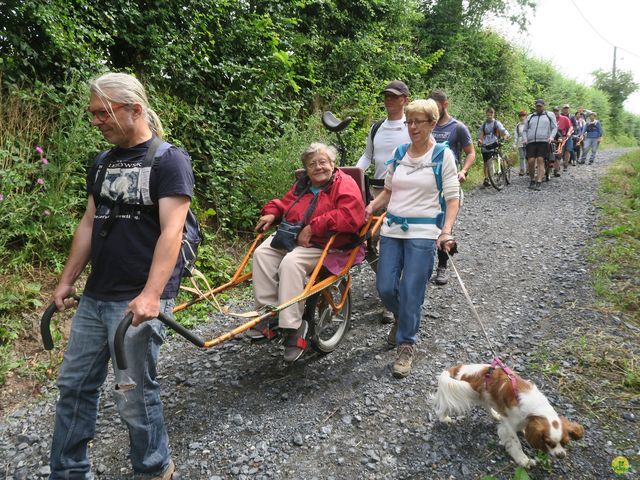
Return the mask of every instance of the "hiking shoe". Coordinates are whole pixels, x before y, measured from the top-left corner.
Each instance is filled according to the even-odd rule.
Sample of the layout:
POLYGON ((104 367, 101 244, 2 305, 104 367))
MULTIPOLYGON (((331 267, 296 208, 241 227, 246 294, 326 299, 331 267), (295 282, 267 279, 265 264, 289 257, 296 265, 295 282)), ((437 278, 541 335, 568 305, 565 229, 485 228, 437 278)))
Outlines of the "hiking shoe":
POLYGON ((436 275, 434 281, 435 285, 444 285, 448 283, 449 278, 449 274, 446 268, 444 267, 438 267, 436 271, 436 275))
POLYGON ((561 176, 560 172, 556 171, 554 171, 553 174, 554 177, 559 177, 561 176))
POLYGON ((595 161, 591 160, 587 163, 589 164, 593 164, 594 162, 595 161))
POLYGON ((172 459, 163 472, 159 474, 154 476, 150 476, 142 474, 138 474, 134 475, 134 480, 171 480, 176 468, 172 459))
POLYGON ((537 183, 533 180, 531 180, 528 188, 531 189, 535 189, 535 184, 537 183))
POLYGON ((519 170, 519 176, 523 176, 525 175, 525 171, 521 170, 520 172, 519 170))
POLYGON ((533 188, 536 191, 541 191, 541 182, 536 182, 533 188))
POLYGON ((259 340, 264 339, 271 340, 277 336, 277 334, 274 330, 278 328, 278 316, 274 317, 270 317, 263 320, 253 327, 252 327, 246 331, 245 336, 252 340, 259 340))
POLYGON ((485 178, 483 184, 484 187, 489 187, 490 185, 490 184, 489 180, 485 178))
POLYGON ((308 343, 306 339, 306 336, 308 332, 308 322, 302 319, 299 329, 287 329, 288 333, 285 337, 284 346, 285 344, 284 359, 287 362, 294 362, 300 358, 303 355, 307 348, 308 343))
POLYGON ((415 344, 403 343, 398 348, 395 361, 393 365, 393 376, 397 378, 404 378, 408 376, 411 371, 412 365, 415 355, 415 344))
POLYGON ((582 164, 586 163, 585 162, 585 160, 581 160, 577 163, 582 164))
POLYGON ((396 317, 394 315, 394 322, 388 334, 387 339, 387 344, 393 347, 397 346, 396 345, 396 337, 398 326, 398 322, 396 317))
POLYGON ((390 324, 394 322, 394 317, 393 313, 385 309, 383 309, 380 315, 381 320, 383 324, 390 324))

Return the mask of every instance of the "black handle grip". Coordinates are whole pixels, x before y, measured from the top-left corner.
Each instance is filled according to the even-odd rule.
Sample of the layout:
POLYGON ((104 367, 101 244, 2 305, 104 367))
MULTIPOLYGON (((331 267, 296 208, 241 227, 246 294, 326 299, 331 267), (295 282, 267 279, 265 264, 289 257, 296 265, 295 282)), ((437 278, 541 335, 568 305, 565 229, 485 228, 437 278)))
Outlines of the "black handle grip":
MULTIPOLYGON (((131 325, 133 320, 133 313, 129 312, 123 319, 117 329, 114 338, 114 349, 116 360, 117 368, 124 370, 127 368, 126 355, 124 349, 125 336, 128 329, 131 325)), ((161 312, 157 318, 163 323, 178 333, 196 346, 202 348, 205 344, 204 340, 171 318, 161 312)))
MULTIPOLYGON (((43 343, 45 350, 53 350, 54 345, 50 329, 50 323, 54 313, 57 311, 57 306, 52 302, 42 315, 40 323, 40 330, 43 343)), ((79 302, 81 296, 75 295, 67 298, 72 298, 79 302)))

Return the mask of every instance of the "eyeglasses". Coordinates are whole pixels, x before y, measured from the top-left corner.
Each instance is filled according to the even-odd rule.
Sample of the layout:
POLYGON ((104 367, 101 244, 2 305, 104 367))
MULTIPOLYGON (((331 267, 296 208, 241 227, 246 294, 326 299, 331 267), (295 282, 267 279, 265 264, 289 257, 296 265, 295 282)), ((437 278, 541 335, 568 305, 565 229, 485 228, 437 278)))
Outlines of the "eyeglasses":
POLYGON ((93 111, 87 108, 87 113, 91 121, 94 118, 98 119, 98 121, 103 122, 107 121, 112 115, 112 112, 115 113, 115 111, 126 106, 128 104, 119 104, 115 105, 111 104, 111 111, 103 109, 93 111))
POLYGON ((310 162, 305 166, 309 169, 313 169, 317 167, 324 167, 330 164, 331 162, 323 159, 324 160, 310 162))
POLYGON ((406 121, 403 123, 407 126, 411 126, 414 125, 418 126, 421 124, 426 123, 430 123, 433 121, 429 120, 423 119, 421 120, 412 120, 406 121))

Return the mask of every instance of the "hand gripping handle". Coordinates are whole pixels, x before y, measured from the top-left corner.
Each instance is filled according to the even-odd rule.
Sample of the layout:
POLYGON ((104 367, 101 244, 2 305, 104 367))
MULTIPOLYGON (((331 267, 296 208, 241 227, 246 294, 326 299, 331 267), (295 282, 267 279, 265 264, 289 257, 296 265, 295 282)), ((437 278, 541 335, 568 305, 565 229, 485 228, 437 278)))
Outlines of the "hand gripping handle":
MULTIPOLYGON (((133 320, 133 313, 129 312, 120 323, 116 331, 114 338, 114 346, 117 368, 124 370, 127 368, 126 356, 124 346, 126 332, 131 325, 133 320)), ((158 316, 159 320, 198 347, 203 348, 205 343, 204 340, 168 316, 161 312, 158 316)))
MULTIPOLYGON (((53 314, 57 312, 57 307, 55 303, 51 303, 42 315, 40 323, 40 330, 43 343, 45 350, 53 350, 54 345, 50 329, 50 324, 53 314)), ((79 302, 81 296, 75 295, 67 298, 68 299, 72 298, 79 302)))

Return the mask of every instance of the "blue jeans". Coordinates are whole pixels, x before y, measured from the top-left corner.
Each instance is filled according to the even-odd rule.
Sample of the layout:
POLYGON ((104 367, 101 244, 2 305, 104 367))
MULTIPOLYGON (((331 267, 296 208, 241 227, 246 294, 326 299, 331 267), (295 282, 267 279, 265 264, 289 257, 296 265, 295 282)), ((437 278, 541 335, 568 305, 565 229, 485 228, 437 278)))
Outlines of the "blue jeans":
POLYGON ((398 327, 396 337, 397 346, 404 343, 414 344, 420 324, 421 316, 421 307, 424 301, 428 281, 432 273, 436 249, 435 240, 427 239, 401 239, 382 236, 380 240, 380 251, 376 283, 379 295, 385 307, 394 314, 398 321, 398 327))
MULTIPOLYGON (((94 437, 100 392, 100 388, 106 379, 109 359, 113 361, 116 386, 114 394, 118 411, 129 429, 130 457, 135 473, 160 474, 170 463, 170 452, 160 396, 160 387, 156 379, 156 366, 160 347, 163 342, 164 326, 159 320, 148 321, 137 327, 130 327, 125 338, 125 350, 128 366, 126 370, 116 369, 113 343, 114 335, 129 301, 98 301, 85 295, 81 299, 72 322, 70 337, 57 383, 59 390, 50 460, 51 468, 51 479, 65 479, 70 480, 91 478, 87 445, 94 437)), ((168 315, 172 314, 173 300, 161 300, 161 311, 168 315)))

